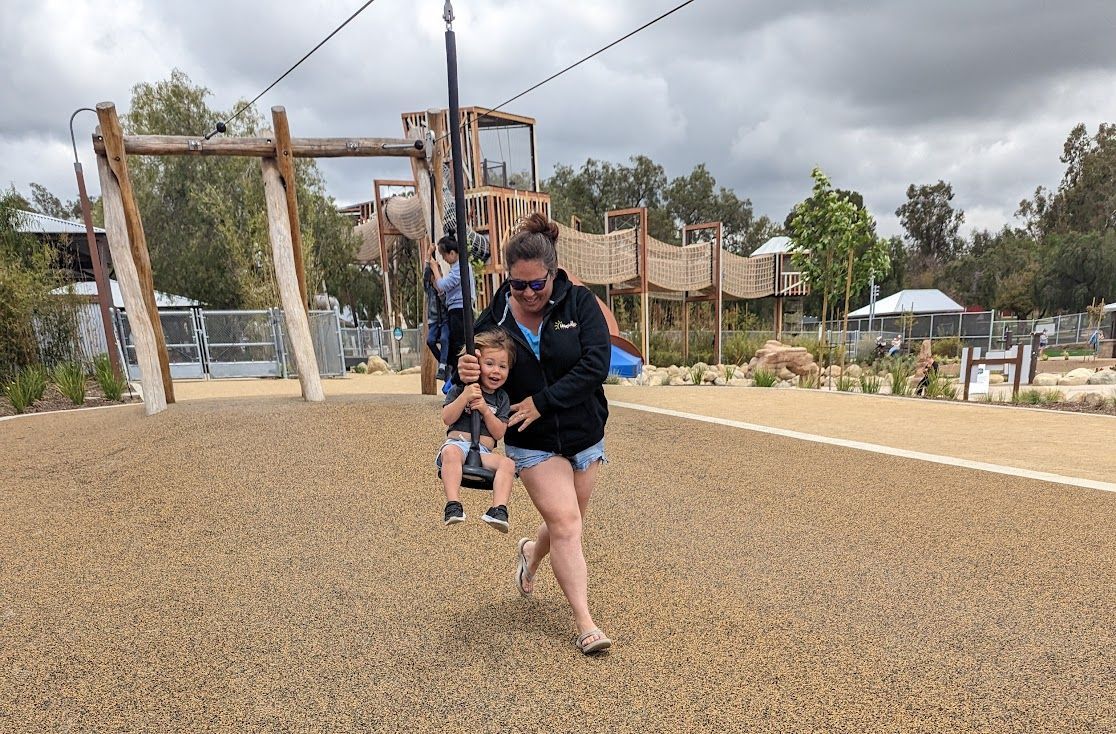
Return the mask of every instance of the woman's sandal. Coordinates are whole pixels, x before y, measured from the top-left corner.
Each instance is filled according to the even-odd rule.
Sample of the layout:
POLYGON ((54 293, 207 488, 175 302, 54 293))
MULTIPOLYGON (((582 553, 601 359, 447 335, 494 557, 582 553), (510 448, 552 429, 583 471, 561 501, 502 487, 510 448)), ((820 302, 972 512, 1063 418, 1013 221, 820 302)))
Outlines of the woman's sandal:
POLYGON ((600 629, 594 628, 576 637, 575 644, 582 653, 588 655, 610 649, 612 642, 600 629), (598 639, 591 642, 587 642, 588 639, 598 635, 598 639))
POLYGON ((516 577, 516 586, 521 596, 527 597, 532 593, 524 588, 524 583, 533 581, 533 577, 528 572, 528 562, 524 550, 526 544, 532 539, 524 537, 519 540, 517 547, 518 553, 516 577))

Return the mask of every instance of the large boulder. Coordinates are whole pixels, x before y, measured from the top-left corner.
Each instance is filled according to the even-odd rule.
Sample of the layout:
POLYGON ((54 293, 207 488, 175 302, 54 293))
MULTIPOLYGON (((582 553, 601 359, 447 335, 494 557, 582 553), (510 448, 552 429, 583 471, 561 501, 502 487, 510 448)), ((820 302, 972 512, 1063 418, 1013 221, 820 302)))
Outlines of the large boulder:
POLYGON ((1031 380, 1031 385, 1038 387, 1050 387, 1057 386, 1059 382, 1059 375, 1054 373, 1039 373, 1031 380))
POLYGON ((1089 378, 1093 376, 1094 370, 1087 368, 1077 368, 1067 373, 1059 379, 1058 386, 1076 386, 1088 384, 1089 378))
POLYGON ((1086 384, 1091 385, 1116 385, 1116 369, 1102 369, 1089 376, 1086 384))
POLYGON ((369 356, 367 363, 367 372, 370 374, 386 374, 390 373, 390 367, 380 356, 369 356))
POLYGON ((818 367, 811 353, 805 347, 796 347, 785 345, 776 340, 768 340, 757 352, 750 364, 750 374, 760 369, 777 374, 782 367, 797 376, 802 376, 817 372, 818 367))

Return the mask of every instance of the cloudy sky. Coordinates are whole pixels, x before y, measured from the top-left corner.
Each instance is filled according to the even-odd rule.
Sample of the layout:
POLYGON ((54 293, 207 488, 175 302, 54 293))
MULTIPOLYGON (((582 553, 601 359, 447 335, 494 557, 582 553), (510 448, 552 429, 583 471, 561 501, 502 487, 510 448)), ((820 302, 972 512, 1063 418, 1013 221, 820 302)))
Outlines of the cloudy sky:
MULTIPOLYGON (((861 191, 883 234, 900 233, 894 213, 910 184, 950 181, 968 227, 997 228, 1011 221, 1018 203, 1040 185, 1056 187, 1063 169, 1058 157, 1071 126, 1116 122, 1116 4, 1109 0, 845 1, 699 0, 507 108, 538 119, 541 172, 548 176, 556 163, 579 165, 589 157, 620 162, 646 153, 675 177, 704 162, 720 183, 751 199, 757 212, 779 220, 809 192, 811 166, 821 165, 839 187, 861 191)), ((28 193, 30 181, 41 182, 64 199, 77 197, 67 122, 73 109, 110 99, 125 113, 134 83, 164 80, 175 67, 212 91, 209 105, 220 110, 257 94, 362 4, 361 0, 195 0, 189 3, 143 0, 0 0, 4 21, 0 58, 0 184, 28 193)), ((378 0, 259 102, 261 110, 284 104, 295 136, 396 136, 401 133, 399 112, 445 105, 443 0, 378 0)), ((462 103, 491 107, 678 4, 672 0, 456 0, 462 103)), ((401 176, 410 170, 385 159, 322 161, 329 191, 343 204, 371 198, 371 179, 401 176)), ((83 113, 74 123, 90 189, 98 190, 89 139, 96 118, 83 113)))

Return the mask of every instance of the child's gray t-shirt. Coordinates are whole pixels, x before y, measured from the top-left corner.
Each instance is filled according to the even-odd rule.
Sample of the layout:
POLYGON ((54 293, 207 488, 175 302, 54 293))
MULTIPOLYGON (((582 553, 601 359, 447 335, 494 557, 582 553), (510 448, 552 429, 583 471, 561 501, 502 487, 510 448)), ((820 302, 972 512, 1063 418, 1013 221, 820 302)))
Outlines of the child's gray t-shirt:
MULTIPOLYGON (((482 390, 482 394, 486 402, 492 409, 498 419, 505 423, 510 419, 510 400, 506 392, 501 388, 492 393, 482 390)), ((452 425, 447 428, 447 432, 459 431, 468 434, 471 430, 471 411, 467 406, 459 418, 452 425)), ((462 394, 464 387, 455 384, 447 394, 443 406, 448 405, 458 398, 462 394)), ((493 438, 482 419, 481 424, 480 435, 493 438)))

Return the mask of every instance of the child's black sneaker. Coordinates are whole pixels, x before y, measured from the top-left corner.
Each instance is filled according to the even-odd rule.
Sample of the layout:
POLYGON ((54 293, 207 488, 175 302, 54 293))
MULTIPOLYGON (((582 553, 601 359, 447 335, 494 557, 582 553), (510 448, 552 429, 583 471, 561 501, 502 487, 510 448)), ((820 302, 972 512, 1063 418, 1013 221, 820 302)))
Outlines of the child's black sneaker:
POLYGON ((488 509, 481 519, 495 529, 503 533, 507 533, 509 529, 508 514, 507 509, 505 505, 499 505, 488 509))
POLYGON ((457 501, 451 501, 446 503, 444 513, 444 523, 446 526, 458 523, 464 522, 466 516, 461 503, 457 501))

